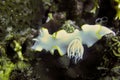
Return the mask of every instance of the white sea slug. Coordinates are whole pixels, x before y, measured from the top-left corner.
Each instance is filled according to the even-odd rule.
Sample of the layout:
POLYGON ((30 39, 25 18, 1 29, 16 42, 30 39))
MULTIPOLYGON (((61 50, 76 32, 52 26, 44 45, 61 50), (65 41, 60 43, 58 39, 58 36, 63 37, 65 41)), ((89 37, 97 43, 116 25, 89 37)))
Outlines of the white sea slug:
POLYGON ((98 25, 99 24, 95 25, 90 25, 86 24, 81 27, 82 29, 81 31, 77 29, 75 29, 73 33, 68 33, 64 30, 59 30, 59 31, 52 34, 49 34, 48 30, 46 28, 42 28, 40 29, 40 33, 38 37, 32 40, 35 40, 35 44, 32 46, 32 50, 33 49, 37 51, 42 51, 44 49, 51 52, 51 54, 54 54, 54 51, 55 49, 58 50, 59 54, 62 56, 66 54, 69 58, 73 58, 75 63, 77 63, 80 59, 84 59, 83 58, 84 49, 83 44, 88 45, 86 46, 90 47, 103 37, 105 35, 111 33, 114 35, 116 34, 111 30, 108 28, 104 26, 98 25))

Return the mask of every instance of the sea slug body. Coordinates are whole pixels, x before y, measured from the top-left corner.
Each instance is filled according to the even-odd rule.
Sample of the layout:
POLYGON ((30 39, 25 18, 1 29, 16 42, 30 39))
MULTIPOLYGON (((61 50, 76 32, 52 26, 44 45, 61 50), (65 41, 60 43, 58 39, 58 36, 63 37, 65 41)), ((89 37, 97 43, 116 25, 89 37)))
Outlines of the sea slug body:
POLYGON ((42 51, 44 49, 51 52, 51 54, 54 54, 54 50, 57 49, 60 55, 62 56, 66 54, 70 58, 74 58, 74 62, 77 63, 80 59, 84 59, 83 58, 84 49, 83 44, 87 45, 88 49, 90 47, 103 37, 105 35, 111 33, 114 35, 116 34, 111 30, 108 28, 107 27, 96 24, 97 25, 91 25, 85 24, 81 27, 82 29, 81 31, 77 29, 75 29, 73 33, 68 33, 64 30, 60 30, 52 34, 49 34, 48 30, 46 28, 42 28, 40 29, 40 33, 38 37, 32 40, 35 40, 35 42, 33 46, 32 45, 32 49, 36 50, 37 51, 42 51))

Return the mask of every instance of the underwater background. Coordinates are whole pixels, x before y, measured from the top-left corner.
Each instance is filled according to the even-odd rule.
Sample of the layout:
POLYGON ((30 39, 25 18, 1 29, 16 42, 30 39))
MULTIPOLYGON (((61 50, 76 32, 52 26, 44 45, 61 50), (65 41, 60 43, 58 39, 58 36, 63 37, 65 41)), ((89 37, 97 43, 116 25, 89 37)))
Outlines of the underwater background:
POLYGON ((0 3, 0 80, 120 80, 120 1, 118 0, 67 0, 69 1, 61 0, 1 0, 0 3), (71 33, 76 29, 82 30, 81 29, 80 25, 81 26, 85 24, 89 24, 93 25, 98 24, 105 26, 115 32, 116 36, 112 36, 111 34, 106 35, 91 47, 89 49, 85 44, 84 47, 84 55, 82 60, 80 60, 76 65, 71 58, 70 60, 66 55, 60 56, 60 55, 57 50, 55 52, 53 56, 49 51, 42 50, 41 52, 40 52, 32 50, 31 47, 33 46, 34 42, 35 41, 31 40, 39 35, 39 30, 42 26, 43 27, 47 28, 50 34, 51 34, 58 31, 62 29, 66 30, 66 32, 71 33))

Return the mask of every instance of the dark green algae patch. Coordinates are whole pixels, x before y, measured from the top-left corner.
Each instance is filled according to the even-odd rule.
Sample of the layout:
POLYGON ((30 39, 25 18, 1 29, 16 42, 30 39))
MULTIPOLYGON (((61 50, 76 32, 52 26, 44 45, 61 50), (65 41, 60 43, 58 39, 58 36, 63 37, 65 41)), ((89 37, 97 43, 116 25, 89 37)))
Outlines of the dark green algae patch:
POLYGON ((1 0, 0 3, 0 80, 119 80, 120 78, 120 31, 119 27, 120 25, 120 21, 119 19, 115 19, 117 11, 113 8, 119 3, 113 5, 113 2, 116 3, 115 0, 100 0, 102 1, 94 0, 71 0, 67 1, 63 0, 1 0), (64 23, 69 20, 76 21, 75 25, 82 26, 80 25, 87 24, 95 24, 97 18, 102 18, 107 16, 107 21, 103 20, 100 24, 112 29, 116 34, 116 36, 108 35, 107 35, 100 40, 90 48, 88 48, 84 44, 85 50, 84 56, 83 60, 81 60, 76 64, 73 63, 66 55, 62 56, 61 57, 57 51, 55 51, 55 55, 51 55, 50 53, 43 50, 42 52, 38 52, 31 50, 31 46, 32 46, 34 42, 32 40, 34 36, 35 38, 38 34, 37 28, 38 29, 42 26, 48 28, 48 29, 51 34, 56 31, 60 29, 64 29, 69 32, 73 31, 75 27, 80 29, 80 27, 76 27, 73 25, 68 26, 64 23), (51 20, 47 23, 45 22, 49 16, 50 12, 53 16, 52 20, 51 20), (62 28, 63 23, 65 26, 63 27, 62 28))

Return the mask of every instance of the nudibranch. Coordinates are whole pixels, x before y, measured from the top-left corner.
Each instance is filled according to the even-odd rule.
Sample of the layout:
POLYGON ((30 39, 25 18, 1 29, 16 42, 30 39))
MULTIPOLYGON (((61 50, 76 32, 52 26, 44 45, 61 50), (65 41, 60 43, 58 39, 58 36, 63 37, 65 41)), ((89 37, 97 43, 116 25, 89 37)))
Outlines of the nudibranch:
POLYGON ((74 32, 70 33, 68 33, 64 30, 60 30, 56 32, 52 33, 54 34, 49 34, 48 29, 44 28, 40 28, 40 33, 38 37, 32 40, 35 40, 35 42, 33 46, 32 45, 32 49, 36 50, 37 51, 42 51, 44 48, 46 51, 50 51, 51 54, 54 54, 54 50, 58 50, 59 54, 62 56, 66 54, 67 54, 68 57, 74 59, 74 62, 77 63, 80 59, 84 59, 83 58, 84 49, 83 44, 87 45, 88 49, 90 47, 103 37, 105 35, 111 33, 114 35, 115 35, 115 32, 114 32, 108 28, 104 26, 98 24, 94 25, 92 25, 84 24, 81 28, 82 30, 75 29, 74 32))

